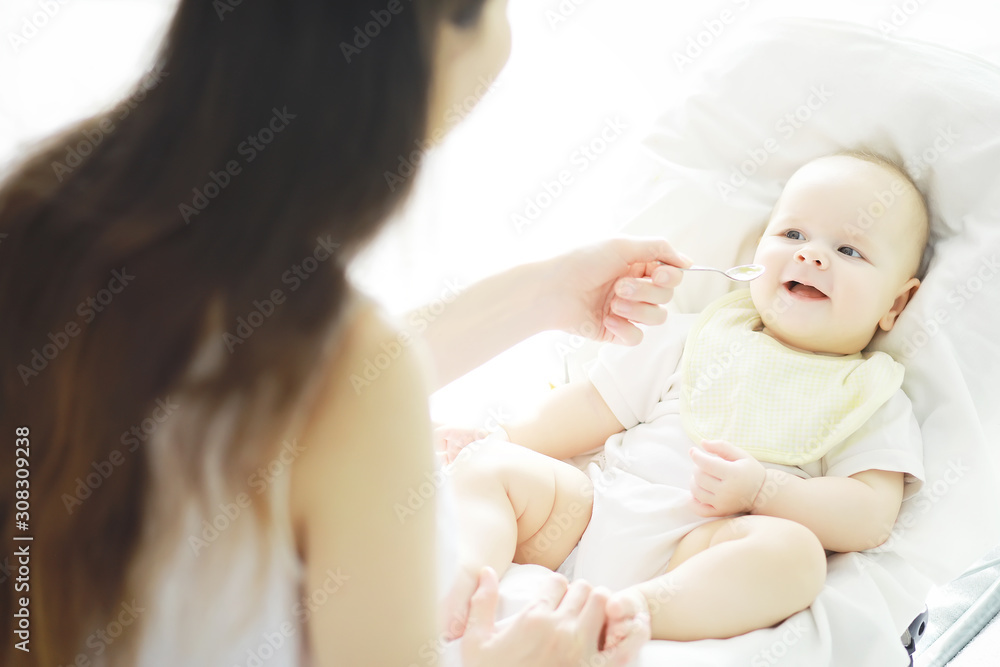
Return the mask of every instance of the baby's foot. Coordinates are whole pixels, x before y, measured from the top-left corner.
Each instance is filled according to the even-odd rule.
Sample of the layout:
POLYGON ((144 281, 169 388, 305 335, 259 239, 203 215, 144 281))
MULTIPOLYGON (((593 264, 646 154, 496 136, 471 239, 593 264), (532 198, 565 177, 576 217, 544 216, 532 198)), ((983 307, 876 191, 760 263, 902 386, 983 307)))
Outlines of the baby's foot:
POLYGON ((650 612, 648 601, 642 592, 634 588, 628 588, 610 596, 606 608, 606 624, 605 637, 603 650, 613 649, 633 633, 637 622, 648 625, 650 612))
POLYGON ((479 568, 462 566, 458 568, 455 580, 444 598, 441 608, 442 617, 441 622, 445 639, 450 641, 462 637, 465 631, 469 612, 469 603, 478 586, 479 574, 479 568))

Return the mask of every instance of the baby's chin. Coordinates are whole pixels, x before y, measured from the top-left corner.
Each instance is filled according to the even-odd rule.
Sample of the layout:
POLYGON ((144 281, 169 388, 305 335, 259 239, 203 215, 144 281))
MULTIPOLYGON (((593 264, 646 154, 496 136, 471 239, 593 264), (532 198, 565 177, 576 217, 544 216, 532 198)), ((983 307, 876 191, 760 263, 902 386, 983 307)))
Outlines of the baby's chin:
POLYGON ((856 339, 861 336, 847 336, 831 337, 828 327, 816 327, 813 321, 807 320, 808 314, 791 311, 782 312, 788 306, 777 300, 773 308, 766 306, 762 309, 758 302, 767 299, 757 299, 751 289, 751 298, 762 320, 762 331, 789 349, 801 352, 834 356, 841 356, 855 354, 862 351, 871 339, 870 334, 863 345, 856 339))
POLYGON ((765 324, 761 332, 777 341, 784 346, 794 351, 810 353, 819 353, 808 339, 802 340, 796 337, 789 336, 765 324))
POLYGON ((863 348, 855 349, 857 345, 839 345, 833 342, 824 340, 818 336, 784 330, 773 322, 770 327, 765 323, 762 332, 770 336, 790 350, 807 353, 831 356, 845 356, 861 352, 863 348))

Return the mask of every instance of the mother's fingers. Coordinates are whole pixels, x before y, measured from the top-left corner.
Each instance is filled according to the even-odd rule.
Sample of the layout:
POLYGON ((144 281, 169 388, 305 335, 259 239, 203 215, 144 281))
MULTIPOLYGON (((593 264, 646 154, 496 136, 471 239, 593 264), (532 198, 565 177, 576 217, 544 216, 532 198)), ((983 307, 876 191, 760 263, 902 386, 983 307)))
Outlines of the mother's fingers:
POLYGON ((670 265, 659 263, 648 272, 654 285, 666 288, 672 288, 677 287, 681 283, 684 274, 681 270, 670 265))
POLYGON ((477 588, 470 601, 465 630, 465 636, 482 639, 488 639, 494 633, 494 619, 499 596, 497 574, 490 568, 484 568, 480 571, 477 584, 477 588))
POLYGON ((593 588, 581 611, 579 619, 579 628, 590 650, 597 650, 601 632, 606 619, 606 608, 611 593, 603 587, 593 588))
POLYGON ((612 313, 630 321, 647 325, 660 325, 666 321, 667 313, 661 306, 636 300, 629 300, 619 296, 614 298, 611 303, 611 309, 612 313))
POLYGON ((643 332, 637 328, 634 324, 623 318, 612 313, 608 313, 603 320, 603 325, 612 336, 615 343, 631 346, 637 345, 643 339, 643 332))
POLYGON ((535 603, 535 607, 548 611, 555 610, 561 603, 566 593, 569 586, 569 581, 563 575, 554 573, 553 576, 547 577, 541 586, 539 597, 535 603))
POLYGON ((576 617, 581 611, 590 596, 592 588, 590 584, 582 580, 577 580, 570 584, 559 606, 559 612, 568 617, 576 617))
POLYGON ((621 237, 610 240, 610 246, 619 257, 629 263, 642 262, 658 262, 686 267, 691 264, 691 259, 675 250, 666 239, 626 237, 621 237))
POLYGON ((674 268, 660 265, 650 274, 645 274, 641 276, 620 277, 615 284, 615 294, 622 298, 638 302, 643 302, 653 304, 666 304, 672 299, 675 287, 680 283, 680 271, 674 268))

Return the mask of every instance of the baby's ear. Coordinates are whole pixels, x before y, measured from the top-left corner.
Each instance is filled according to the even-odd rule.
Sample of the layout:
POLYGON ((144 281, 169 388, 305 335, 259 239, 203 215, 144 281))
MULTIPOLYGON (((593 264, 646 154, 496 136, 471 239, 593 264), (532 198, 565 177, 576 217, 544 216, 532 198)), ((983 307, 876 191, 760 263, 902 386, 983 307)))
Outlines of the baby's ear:
POLYGON ((920 280, 915 277, 910 279, 906 282, 887 313, 879 320, 879 327, 884 331, 888 331, 892 329, 899 315, 917 291, 920 285, 920 280))

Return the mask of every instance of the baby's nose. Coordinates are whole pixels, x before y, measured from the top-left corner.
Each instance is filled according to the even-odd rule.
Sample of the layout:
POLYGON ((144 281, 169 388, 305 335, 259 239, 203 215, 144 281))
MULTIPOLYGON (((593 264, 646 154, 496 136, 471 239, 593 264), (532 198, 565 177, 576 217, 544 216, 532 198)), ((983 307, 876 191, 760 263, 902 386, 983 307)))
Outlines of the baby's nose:
POLYGON ((827 259, 821 251, 811 247, 804 247, 797 252, 795 256, 796 261, 806 263, 812 264, 818 268, 827 268, 827 259))

